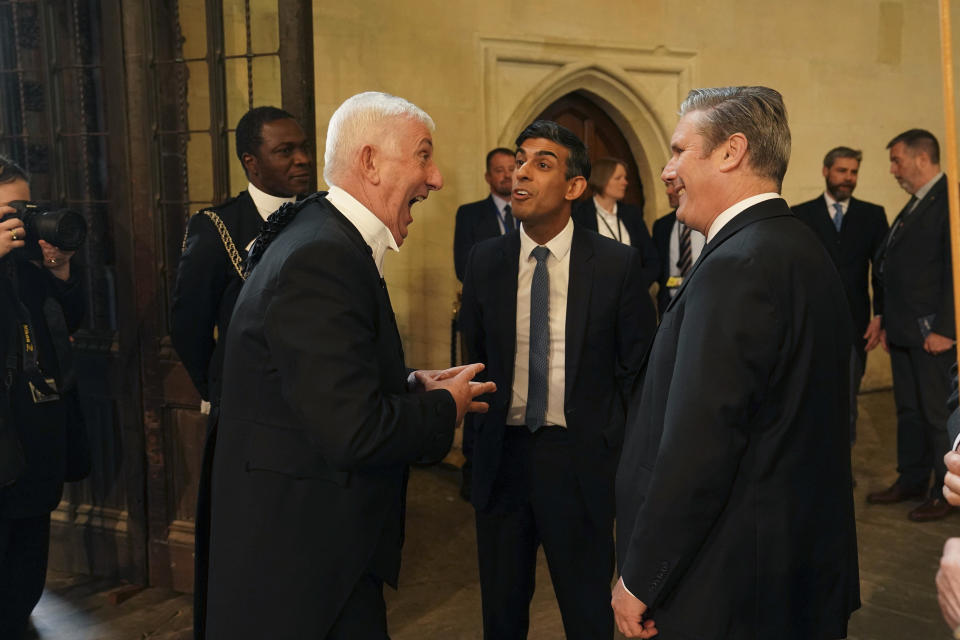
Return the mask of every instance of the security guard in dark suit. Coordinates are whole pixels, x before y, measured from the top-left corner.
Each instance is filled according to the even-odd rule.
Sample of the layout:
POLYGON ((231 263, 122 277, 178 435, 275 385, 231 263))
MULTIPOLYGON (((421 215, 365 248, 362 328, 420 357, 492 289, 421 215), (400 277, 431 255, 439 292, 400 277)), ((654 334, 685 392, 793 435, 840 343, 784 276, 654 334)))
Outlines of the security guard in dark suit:
POLYGON ((247 189, 218 206, 202 210, 189 219, 179 264, 171 314, 171 338, 173 345, 210 413, 202 467, 196 520, 195 627, 197 638, 203 637, 202 616, 205 600, 209 473, 215 444, 225 339, 229 320, 242 284, 243 261, 264 220, 283 204, 309 192, 315 176, 310 142, 293 116, 284 110, 268 106, 251 109, 240 119, 236 130, 237 154, 250 181, 247 189))

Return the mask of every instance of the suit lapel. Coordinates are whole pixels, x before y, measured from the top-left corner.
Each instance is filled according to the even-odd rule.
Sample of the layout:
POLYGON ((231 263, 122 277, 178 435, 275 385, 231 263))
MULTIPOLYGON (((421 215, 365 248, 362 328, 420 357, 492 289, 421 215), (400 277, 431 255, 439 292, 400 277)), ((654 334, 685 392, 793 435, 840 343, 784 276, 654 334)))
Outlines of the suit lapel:
POLYGON ((503 236, 499 243, 500 255, 496 263, 491 270, 491 278, 492 290, 500 293, 494 296, 495 304, 495 323, 499 330, 500 342, 498 349, 503 358, 504 368, 510 378, 506 382, 505 388, 508 392, 506 396, 508 405, 511 399, 516 351, 517 286, 518 281, 520 243, 519 230, 503 236))
POLYGON ((587 326, 594 269, 594 248, 588 233, 574 225, 574 230, 569 265, 565 334, 565 400, 569 398, 578 371, 581 352, 583 348, 587 326))
POLYGON ((892 234, 897 227, 898 221, 902 220, 902 226, 896 234, 891 236, 889 241, 888 248, 896 245, 903 236, 906 229, 917 221, 927 209, 931 207, 933 203, 946 196, 946 176, 942 176, 933 186, 923 199, 918 203, 911 213, 906 213, 909 206, 909 202, 899 214, 892 225, 890 233, 892 234))
POLYGON ((669 311, 681 297, 698 269, 710 255, 714 251, 728 239, 747 226, 760 220, 776 217, 793 215, 781 198, 774 198, 754 205, 737 215, 724 226, 713 239, 706 244, 698 259, 692 267, 677 293, 668 305, 665 313, 669 311))

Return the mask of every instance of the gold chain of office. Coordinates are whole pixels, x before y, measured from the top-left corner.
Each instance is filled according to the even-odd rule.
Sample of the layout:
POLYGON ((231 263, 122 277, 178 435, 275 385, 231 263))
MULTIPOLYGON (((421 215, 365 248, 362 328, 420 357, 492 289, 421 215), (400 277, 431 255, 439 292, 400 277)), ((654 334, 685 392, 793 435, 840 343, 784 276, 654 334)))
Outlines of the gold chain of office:
POLYGON ((209 210, 204 210, 203 213, 208 216, 216 228, 221 238, 228 256, 234 268, 241 279, 245 279, 242 264, 242 260, 234 242, 225 225, 218 215, 214 212, 209 210))
MULTIPOLYGON (((243 272, 242 259, 230 234, 222 220, 214 211, 208 210, 203 210, 197 213, 203 213, 211 220, 218 232, 228 256, 234 268, 241 279, 245 280, 245 276, 243 272)), ((186 248, 186 242, 188 233, 185 231, 184 237, 182 242, 181 253, 185 252, 186 248)))

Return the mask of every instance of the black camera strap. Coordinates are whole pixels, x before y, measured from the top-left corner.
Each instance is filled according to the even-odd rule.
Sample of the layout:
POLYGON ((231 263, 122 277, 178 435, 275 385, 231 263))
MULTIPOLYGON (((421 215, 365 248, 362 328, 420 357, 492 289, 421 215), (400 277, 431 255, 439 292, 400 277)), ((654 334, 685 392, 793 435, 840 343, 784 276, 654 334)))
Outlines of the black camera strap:
POLYGON ((56 394, 55 390, 50 387, 40 369, 37 354, 37 345, 29 311, 20 299, 17 273, 15 264, 13 260, 7 260, 7 274, 14 296, 13 307, 15 316, 16 330, 10 334, 10 343, 6 354, 4 385, 9 389, 18 370, 18 363, 23 376, 37 388, 45 393, 56 394))

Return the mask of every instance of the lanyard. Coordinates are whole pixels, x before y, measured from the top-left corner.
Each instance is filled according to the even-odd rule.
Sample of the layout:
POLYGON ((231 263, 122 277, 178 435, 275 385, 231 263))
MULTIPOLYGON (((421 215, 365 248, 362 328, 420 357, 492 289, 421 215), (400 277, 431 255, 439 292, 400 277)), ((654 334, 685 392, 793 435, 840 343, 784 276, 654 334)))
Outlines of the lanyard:
MULTIPOLYGON (((615 235, 617 240, 622 243, 622 235, 619 211, 615 214, 617 221, 617 231, 615 235)), ((606 221, 605 216, 598 212, 598 217, 610 233, 612 238, 614 236, 614 231, 606 221)))

